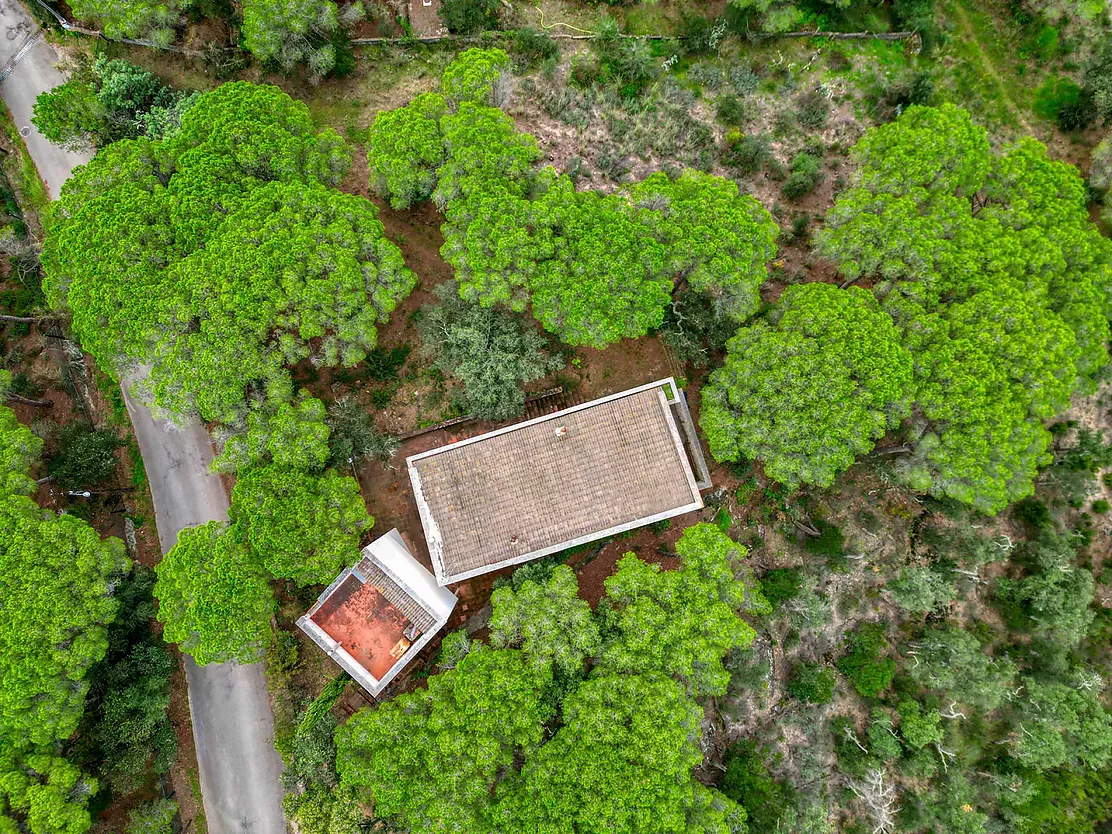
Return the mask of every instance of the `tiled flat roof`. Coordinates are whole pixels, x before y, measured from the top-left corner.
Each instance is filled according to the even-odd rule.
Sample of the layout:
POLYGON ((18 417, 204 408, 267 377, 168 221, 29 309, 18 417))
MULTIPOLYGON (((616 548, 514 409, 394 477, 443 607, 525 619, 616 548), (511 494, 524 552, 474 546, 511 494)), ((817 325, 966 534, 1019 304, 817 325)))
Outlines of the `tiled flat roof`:
POLYGON ((702 507, 699 490, 669 403, 677 398, 673 381, 666 379, 408 458, 408 464, 437 580, 443 585, 702 507))

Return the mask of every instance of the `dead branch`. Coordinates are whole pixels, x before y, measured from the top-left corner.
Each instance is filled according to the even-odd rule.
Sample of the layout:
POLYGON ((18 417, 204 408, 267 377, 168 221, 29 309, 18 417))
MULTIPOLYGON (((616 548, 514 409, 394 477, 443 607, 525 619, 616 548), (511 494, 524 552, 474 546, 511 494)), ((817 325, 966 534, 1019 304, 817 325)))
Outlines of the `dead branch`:
POLYGON ((9 401, 31 406, 43 408, 49 408, 53 407, 53 402, 46 400, 38 400, 25 397, 15 393, 9 392, 6 398, 9 401))
POLYGON ((868 810, 874 827, 871 834, 890 834, 894 828, 895 816, 899 809, 897 802, 898 795, 896 786, 885 783, 883 771, 874 768, 863 780, 849 783, 850 789, 864 804, 868 810))

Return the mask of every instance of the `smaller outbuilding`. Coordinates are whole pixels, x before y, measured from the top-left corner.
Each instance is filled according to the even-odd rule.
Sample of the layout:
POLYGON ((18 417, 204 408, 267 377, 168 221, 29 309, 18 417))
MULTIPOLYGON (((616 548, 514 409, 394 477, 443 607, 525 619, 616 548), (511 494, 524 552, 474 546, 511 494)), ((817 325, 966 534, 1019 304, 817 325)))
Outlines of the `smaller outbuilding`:
POLYGON ((416 656, 446 623, 458 600, 453 594, 436 583, 434 576, 413 557, 398 530, 394 529, 363 548, 363 557, 355 566, 345 569, 320 596, 312 608, 297 621, 297 625, 368 692, 376 697, 416 656))

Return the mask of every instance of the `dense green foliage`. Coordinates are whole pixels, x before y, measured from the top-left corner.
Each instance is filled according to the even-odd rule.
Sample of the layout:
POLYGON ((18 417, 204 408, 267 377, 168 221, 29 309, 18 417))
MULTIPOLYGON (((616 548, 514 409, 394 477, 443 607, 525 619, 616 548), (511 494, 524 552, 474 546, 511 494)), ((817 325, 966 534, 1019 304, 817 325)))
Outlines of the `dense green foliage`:
POLYGON ((164 639, 177 644, 200 664, 231 661, 249 662, 259 660, 270 639, 270 622, 273 600, 262 569, 221 523, 213 521, 203 526, 182 530, 175 544, 156 568, 158 577, 154 592, 159 601, 158 619, 164 624, 164 639))
POLYGON ((336 4, 330 0, 302 0, 298 2, 276 2, 272 0, 247 0, 243 5, 243 41, 248 50, 263 63, 276 66, 288 73, 299 63, 307 64, 311 77, 318 80, 329 73, 336 64, 336 49, 330 39, 340 28, 340 13, 336 4))
POLYGON ((875 441, 908 414, 908 393, 912 378, 912 357, 901 344, 897 329, 869 293, 853 288, 846 292, 824 283, 788 287, 777 306, 775 325, 759 322, 743 329, 729 342, 726 363, 713 373, 705 390, 700 420, 713 456, 719 460, 738 460, 743 457, 763 459, 767 474, 791 488, 805 482, 826 486, 859 455, 870 451, 875 441))
POLYGON ((686 531, 676 548, 684 563, 680 570, 660 572, 629 553, 607 585, 607 596, 597 624, 587 604, 577 598, 574 573, 563 565, 547 572, 525 569, 529 577, 495 591, 491 624, 492 648, 460 636, 461 647, 424 689, 404 694, 376 709, 359 711, 336 735, 340 784, 363 801, 373 800, 376 813, 420 833, 447 830, 578 832, 745 832, 744 811, 728 798, 692 779, 692 768, 702 760, 697 742, 703 709, 692 695, 724 690, 726 676, 720 663, 727 650, 748 646, 753 633, 736 612, 745 607, 769 610, 758 589, 734 578, 745 552, 713 525, 698 525, 686 531), (593 657, 597 665, 584 681, 583 661, 593 657), (553 706, 553 688, 564 693, 553 706), (655 636, 660 645, 646 651, 655 636))
MULTIPOLYGON (((92 670, 109 650, 109 627, 120 608, 118 583, 130 568, 124 545, 117 539, 102 540, 84 520, 40 508, 25 495, 34 489, 28 473, 41 449, 41 442, 17 423, 11 410, 0 404, 0 473, 0 644, 0 830, 36 834, 83 834, 92 823, 87 808, 89 796, 97 790, 97 782, 65 757, 60 743, 74 734, 83 716, 92 670)), ((10 378, 5 372, 0 379, 0 388, 6 389, 10 378)))
POLYGON ((116 433, 107 429, 95 429, 83 423, 74 423, 60 429, 58 433, 58 452, 47 459, 48 471, 58 485, 66 489, 88 489, 99 485, 111 478, 117 465, 115 452, 124 445, 116 433))
POLYGON ((168 411, 232 423, 242 420, 249 392, 281 403, 294 393, 286 366, 309 356, 329 365, 358 363, 375 344, 376 328, 415 282, 396 247, 387 241, 370 202, 331 190, 347 166, 348 154, 334 131, 317 132, 305 107, 275 88, 235 82, 202 95, 183 116, 180 130, 160 143, 139 139, 113 143, 80 169, 51 208, 44 257, 44 288, 51 302, 72 312, 74 331, 102 366, 119 374, 137 360, 152 364, 146 389, 157 405, 168 411))
POLYGON ((347 565, 355 561, 361 533, 372 525, 355 479, 330 470, 319 476, 274 465, 253 468, 239 478, 233 490, 231 514, 237 535, 272 576, 295 581, 299 585, 326 585, 347 565))
POLYGON ((419 324, 426 351, 433 359, 433 367, 458 380, 462 386, 461 405, 466 412, 484 419, 507 420, 521 414, 525 406, 524 386, 562 368, 564 363, 562 359, 547 352, 547 340, 519 316, 500 309, 465 302, 459 296, 458 286, 452 281, 436 286, 437 304, 424 306, 419 324))
POLYGON ((617 195, 577 190, 570 177, 534 167, 540 155, 534 138, 515 131, 511 119, 493 106, 502 103, 509 59, 499 49, 466 51, 443 72, 442 93, 425 93, 403 108, 378 114, 370 131, 368 157, 372 185, 399 209, 432 196, 445 213, 443 256, 455 267, 462 298, 487 306, 504 305, 519 313, 529 306, 542 326, 569 344, 602 347, 624 338, 636 338, 661 325, 676 285, 711 296, 717 315, 740 322, 754 313, 759 303, 758 288, 767 276, 766 263, 775 255, 776 224, 758 202, 727 180, 688 170, 673 178, 659 173, 617 195))
POLYGON ((88 145, 103 147, 115 141, 143 136, 153 139, 166 138, 180 127, 181 116, 196 101, 197 93, 174 92, 148 71, 122 60, 99 56, 92 64, 81 68, 63 84, 38 96, 34 105, 32 121, 42 134, 51 141, 69 149, 79 149, 88 145))
POLYGON ((869 278, 916 361, 915 415, 908 432, 915 452, 898 467, 912 487, 955 498, 989 512, 1029 493, 1036 468, 1046 463, 1049 436, 1041 423, 1067 406, 1072 391, 1092 389, 1092 377, 1107 361, 1109 301, 1106 276, 1112 263, 1112 246, 1088 222, 1083 183, 1073 167, 1050 160, 1039 143, 1026 138, 997 155, 991 152, 984 131, 972 124, 966 112, 949 106, 938 109, 912 107, 894 123, 869 131, 854 151, 859 163, 856 186, 838 199, 818 240, 820 252, 837 260, 848 281, 869 278))
POLYGON ((79 19, 100 22, 106 36, 113 39, 126 38, 146 39, 160 47, 169 46, 175 36, 175 29, 182 24, 182 13, 192 5, 191 0, 76 0, 71 6, 74 15, 79 19))

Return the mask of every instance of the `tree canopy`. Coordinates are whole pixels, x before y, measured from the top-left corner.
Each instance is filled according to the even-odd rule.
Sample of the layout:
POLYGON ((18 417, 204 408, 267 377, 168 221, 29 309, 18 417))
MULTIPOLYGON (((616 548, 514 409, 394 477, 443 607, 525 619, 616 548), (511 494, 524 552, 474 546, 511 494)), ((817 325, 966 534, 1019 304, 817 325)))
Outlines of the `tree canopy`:
POLYGON ((270 618, 273 607, 273 598, 262 569, 221 522, 211 521, 205 525, 182 530, 177 541, 156 568, 158 578, 153 592, 159 601, 158 619, 164 624, 164 640, 175 643, 201 665, 231 661, 250 662, 258 660, 271 638, 270 618))
POLYGON ((1028 137, 994 154, 983 129, 973 124, 968 113, 949 104, 940 108, 910 107, 893 123, 869 130, 853 151, 858 165, 854 186, 838 198, 817 238, 818 252, 835 260, 849 282, 867 278, 915 360, 912 419, 907 430, 914 451, 896 467, 911 487, 951 497, 989 514, 1030 493, 1037 468, 1049 462, 1044 421, 1065 409, 1073 392, 1092 391, 1094 374, 1108 362, 1112 244, 1089 222, 1084 185, 1075 168, 1049 159, 1045 147, 1028 137))
POLYGON ((721 666, 725 652, 749 646, 754 631, 737 615, 738 610, 771 611, 757 586, 733 578, 745 551, 715 526, 702 524, 688 530, 676 547, 684 566, 661 572, 628 554, 610 581, 597 619, 577 593, 575 574, 566 566, 528 565, 494 594, 490 646, 469 639, 463 631, 446 637, 438 674, 429 677, 428 690, 405 693, 373 710, 362 710, 336 731, 340 787, 365 803, 373 801, 376 814, 418 833, 457 831, 638 834, 683 831, 705 834, 744 834, 745 811, 694 778, 692 770, 703 758, 699 747, 703 709, 694 697, 723 691, 729 675, 721 666))
POLYGON ((830 285, 813 283, 789 287, 779 300, 772 323, 759 322, 741 329, 729 343, 725 364, 713 373, 704 391, 700 421, 713 455, 720 461, 759 457, 768 475, 792 489, 804 482, 828 487, 839 472, 851 466, 856 456, 871 451, 876 440, 908 414, 912 372, 912 356, 902 345, 897 328, 871 295, 860 289, 841 290, 830 285))
POLYGON ((316 130, 306 108, 276 88, 234 81, 201 96, 182 117, 181 128, 165 141, 129 140, 113 143, 77 172, 49 212, 43 262, 47 300, 72 312, 75 333, 101 366, 118 374, 137 361, 152 365, 144 390, 165 411, 227 422, 242 420, 251 391, 282 401, 293 394, 286 366, 308 356, 330 365, 357 363, 375 344, 377 327, 416 283, 395 246, 388 241, 371 202, 331 190, 346 169, 349 157, 338 134, 316 130))
POLYGON ((238 478, 232 493, 231 512, 237 535, 272 576, 295 581, 299 585, 327 585, 343 568, 357 559, 361 533, 372 526, 374 520, 367 514, 359 486, 353 477, 341 476, 333 469, 316 475, 276 465, 253 467, 238 478))

